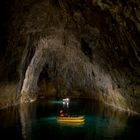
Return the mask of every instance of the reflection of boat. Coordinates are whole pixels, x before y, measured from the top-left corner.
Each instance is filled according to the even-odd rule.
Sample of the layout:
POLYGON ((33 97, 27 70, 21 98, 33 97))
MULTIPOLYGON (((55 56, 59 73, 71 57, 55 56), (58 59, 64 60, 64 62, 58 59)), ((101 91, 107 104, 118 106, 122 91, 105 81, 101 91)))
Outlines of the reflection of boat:
POLYGON ((80 123, 85 121, 84 116, 70 116, 66 117, 57 117, 57 122, 63 122, 76 123, 80 123))
POLYGON ((77 127, 82 127, 84 124, 84 122, 79 122, 75 123, 69 122, 59 122, 58 121, 59 125, 64 126, 77 127))

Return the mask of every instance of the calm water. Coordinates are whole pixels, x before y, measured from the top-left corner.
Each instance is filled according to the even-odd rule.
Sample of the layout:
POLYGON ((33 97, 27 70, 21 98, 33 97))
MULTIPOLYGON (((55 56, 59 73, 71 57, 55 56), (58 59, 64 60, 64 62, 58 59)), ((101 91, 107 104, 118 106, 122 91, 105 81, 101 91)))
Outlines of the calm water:
POLYGON ((60 139, 63 140, 103 140, 121 140, 136 139, 140 139, 140 118, 138 117, 122 113, 100 104, 94 101, 88 100, 72 100, 68 106, 63 104, 61 101, 49 100, 51 101, 45 100, 39 100, 41 101, 34 102, 28 105, 13 107, 0 111, 0 139, 6 139, 21 140, 25 139, 26 140, 51 140, 49 139, 56 140, 60 139), (85 115, 85 123, 81 124, 72 124, 70 123, 60 124, 56 122, 56 117, 60 109, 64 109, 66 113, 70 114, 85 115))

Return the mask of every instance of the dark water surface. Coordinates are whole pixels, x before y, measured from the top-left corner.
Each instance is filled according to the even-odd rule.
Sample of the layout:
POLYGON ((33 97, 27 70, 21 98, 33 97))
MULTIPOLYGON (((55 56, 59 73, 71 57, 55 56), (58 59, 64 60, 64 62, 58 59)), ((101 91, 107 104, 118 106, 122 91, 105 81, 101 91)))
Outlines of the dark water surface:
POLYGON ((123 112, 119 112, 111 108, 104 105, 99 104, 93 100, 72 100, 69 105, 64 105, 61 101, 49 100, 51 101, 45 100, 40 100, 29 104, 13 107, 0 111, 0 139, 3 140, 7 139, 20 140, 24 140, 22 139, 29 140, 59 140, 57 139, 66 140, 105 140, 121 140, 136 139, 140 139, 140 119, 138 116, 134 116, 127 114, 123 112), (66 113, 74 115, 85 115, 85 123, 79 124, 80 123, 73 124, 75 123, 65 123, 61 124, 56 122, 56 117, 60 109, 64 109, 66 113))

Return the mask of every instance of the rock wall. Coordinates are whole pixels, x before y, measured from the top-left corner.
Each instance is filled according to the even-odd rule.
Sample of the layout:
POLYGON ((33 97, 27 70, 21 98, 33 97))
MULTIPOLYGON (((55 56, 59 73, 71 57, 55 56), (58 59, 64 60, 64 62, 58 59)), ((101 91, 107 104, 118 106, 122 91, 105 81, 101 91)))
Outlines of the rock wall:
POLYGON ((114 2, 110 0, 105 1, 101 0, 27 0, 22 1, 16 0, 9 5, 9 14, 9 20, 5 23, 8 23, 7 45, 3 51, 6 55, 2 59, 0 68, 6 70, 1 72, 1 79, 10 75, 14 80, 14 76, 11 76, 14 69, 19 85, 19 93, 21 93, 21 101, 24 102, 32 97, 39 90, 38 86, 40 82, 39 78, 41 73, 45 73, 44 78, 53 84, 59 95, 64 96, 68 94, 71 96, 95 98, 115 107, 126 110, 140 112, 140 65, 140 49, 139 47, 140 43, 139 39, 140 35, 140 5, 139 1, 133 1, 129 0, 125 1, 118 0, 114 2), (4 66, 5 62, 9 64, 8 66, 4 66), (4 72, 6 76, 2 76, 4 72), (6 59, 8 54, 10 56, 6 59))

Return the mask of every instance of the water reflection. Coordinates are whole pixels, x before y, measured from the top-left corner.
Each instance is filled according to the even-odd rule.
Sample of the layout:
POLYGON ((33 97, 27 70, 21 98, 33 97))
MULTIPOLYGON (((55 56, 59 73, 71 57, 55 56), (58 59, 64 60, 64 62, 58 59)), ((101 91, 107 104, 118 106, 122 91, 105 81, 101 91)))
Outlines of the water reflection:
POLYGON ((86 108, 88 108, 89 114, 92 114, 89 112, 93 112, 93 116, 87 116, 86 121, 87 119, 87 123, 86 123, 88 131, 87 136, 88 137, 92 138, 94 133, 94 138, 97 139, 115 139, 113 138, 118 137, 123 134, 124 130, 127 128, 127 124, 129 116, 130 115, 123 112, 120 112, 117 110, 108 106, 106 106, 103 104, 95 101, 94 103, 87 103, 86 108))
POLYGON ((77 104, 71 102, 68 107, 69 113, 74 114, 81 115, 85 115, 85 123, 58 123, 56 119, 58 111, 62 108, 68 108, 62 104, 49 104, 48 101, 43 100, 29 104, 23 104, 19 106, 19 113, 17 107, 12 107, 11 109, 7 109, 0 112, 0 131, 2 135, 6 139, 10 139, 11 136, 14 135, 15 139, 25 140, 36 139, 46 139, 51 137, 54 140, 59 138, 60 136, 62 140, 64 140, 66 136, 68 140, 77 137, 82 140, 87 139, 85 140, 102 139, 121 139, 125 138, 126 140, 130 136, 139 136, 136 128, 140 127, 139 126, 140 121, 138 118, 138 122, 135 122, 135 117, 118 111, 98 103, 89 101, 83 101, 81 102, 77 101, 77 104))
POLYGON ((19 107, 19 111, 21 123, 21 127, 22 135, 24 140, 29 140, 31 139, 32 129, 32 119, 34 119, 36 115, 36 108, 35 104, 31 103, 31 104, 26 103, 28 104, 21 104, 19 107))
POLYGON ((82 122, 77 123, 65 122, 57 122, 59 125, 65 127, 63 126, 74 127, 84 127, 84 124, 86 123, 82 122))
POLYGON ((20 128, 20 122, 19 118, 20 120, 18 109, 18 107, 12 107, 2 110, 0 110, 0 138, 3 139, 1 138, 6 139, 10 139, 14 137, 16 139, 22 139, 22 136, 20 132, 21 132, 20 130, 21 126, 20 128))
POLYGON ((14 126, 12 125, 17 123, 15 122, 19 119, 18 112, 18 108, 16 107, 13 108, 12 106, 11 108, 3 109, 5 110, 0 110, 0 127, 2 128, 6 128, 10 126, 14 126))

